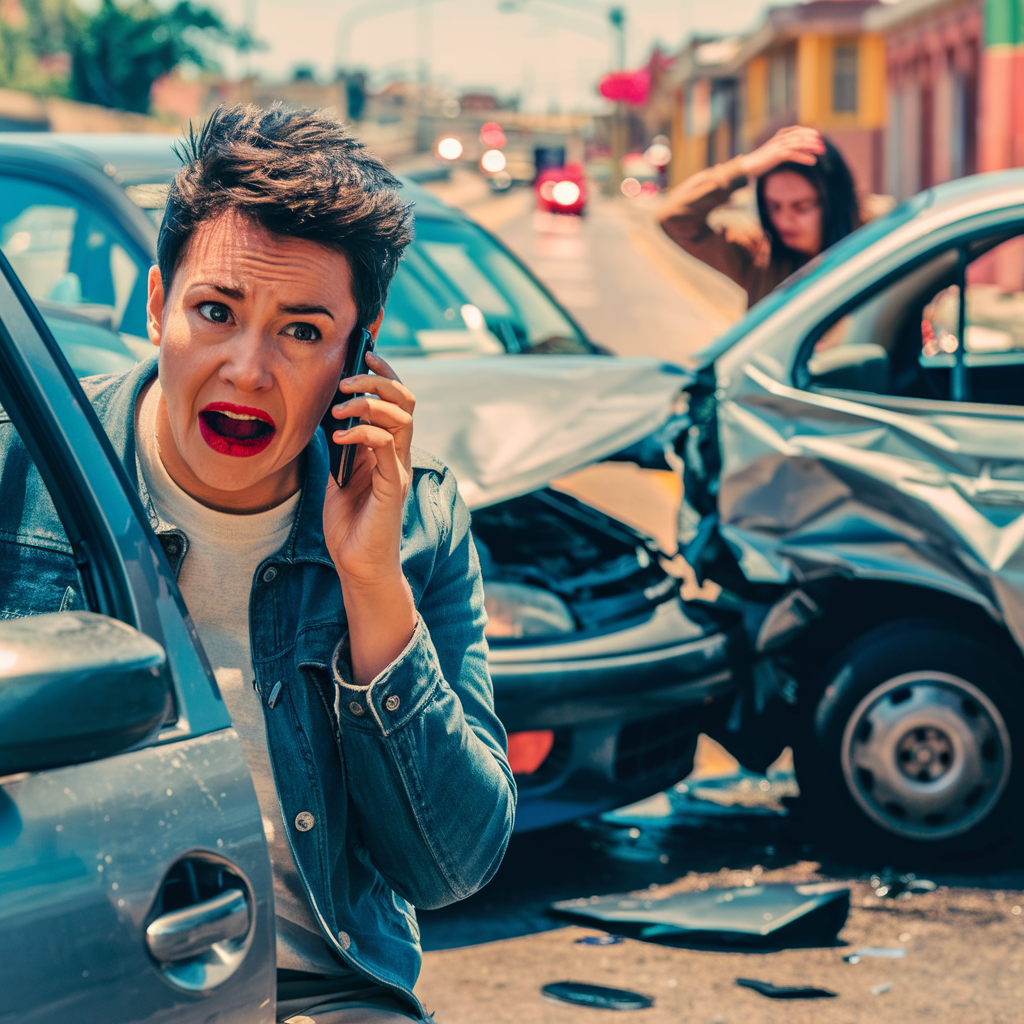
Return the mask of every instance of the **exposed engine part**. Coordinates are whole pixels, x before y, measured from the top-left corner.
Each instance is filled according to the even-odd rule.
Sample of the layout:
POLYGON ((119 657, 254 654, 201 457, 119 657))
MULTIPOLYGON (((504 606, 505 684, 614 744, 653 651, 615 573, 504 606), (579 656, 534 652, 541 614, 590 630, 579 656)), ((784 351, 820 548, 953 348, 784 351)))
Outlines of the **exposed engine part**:
POLYGON ((642 536, 610 517, 566 495, 544 490, 473 512, 473 529, 480 555, 484 578, 542 587, 562 597, 583 629, 634 616, 675 594, 675 583, 648 549, 642 536))

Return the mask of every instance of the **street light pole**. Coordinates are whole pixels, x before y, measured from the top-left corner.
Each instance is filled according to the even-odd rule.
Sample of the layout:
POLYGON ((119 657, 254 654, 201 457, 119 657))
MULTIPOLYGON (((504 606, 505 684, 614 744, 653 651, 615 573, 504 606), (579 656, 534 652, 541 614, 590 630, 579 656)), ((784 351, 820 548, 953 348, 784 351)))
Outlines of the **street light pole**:
MULTIPOLYGON (((610 122, 610 135, 611 165, 609 169, 608 189, 610 194, 615 195, 621 187, 623 161, 628 149, 628 116, 624 102, 618 101, 610 122)), ((626 65, 626 15, 624 7, 618 6, 608 10, 608 19, 616 39, 615 66, 617 70, 624 70, 626 65)))
POLYGON ((626 13, 623 7, 619 6, 610 8, 608 12, 608 19, 616 38, 615 69, 622 70, 626 65, 626 13))

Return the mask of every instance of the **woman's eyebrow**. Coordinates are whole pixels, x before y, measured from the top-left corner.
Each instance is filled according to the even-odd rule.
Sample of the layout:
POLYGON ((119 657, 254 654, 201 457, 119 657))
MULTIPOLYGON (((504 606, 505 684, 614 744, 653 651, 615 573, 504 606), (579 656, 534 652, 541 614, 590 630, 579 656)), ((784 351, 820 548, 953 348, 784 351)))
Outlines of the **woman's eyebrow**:
POLYGON ((302 315, 323 314, 334 320, 333 314, 327 308, 317 305, 280 305, 278 309, 282 312, 295 315, 302 315))
POLYGON ((245 294, 242 289, 218 284, 211 282, 197 282, 190 286, 189 291, 193 290, 197 288, 209 288, 225 296, 239 301, 245 298, 245 294))

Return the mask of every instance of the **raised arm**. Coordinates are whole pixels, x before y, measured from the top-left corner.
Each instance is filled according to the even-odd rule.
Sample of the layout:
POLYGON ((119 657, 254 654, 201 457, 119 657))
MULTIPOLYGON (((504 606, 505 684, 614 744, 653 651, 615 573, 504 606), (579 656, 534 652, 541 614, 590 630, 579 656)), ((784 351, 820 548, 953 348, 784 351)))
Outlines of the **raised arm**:
POLYGON ((782 129, 758 149, 692 175, 667 194, 659 213, 659 221, 665 233, 686 251, 749 290, 750 277, 754 267, 755 251, 749 243, 728 238, 726 234, 712 229, 707 219, 711 211, 727 202, 733 192, 786 161, 812 165, 825 149, 817 130, 796 126, 782 129))

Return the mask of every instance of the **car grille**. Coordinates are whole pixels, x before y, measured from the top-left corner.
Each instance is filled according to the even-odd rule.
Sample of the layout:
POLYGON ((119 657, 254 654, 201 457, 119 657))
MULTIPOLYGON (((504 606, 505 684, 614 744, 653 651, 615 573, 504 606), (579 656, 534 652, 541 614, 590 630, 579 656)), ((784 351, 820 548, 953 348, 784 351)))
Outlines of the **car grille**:
POLYGON ((691 770, 696 736, 696 724, 693 712, 688 710, 673 714, 654 717, 625 724, 619 734, 614 765, 615 778, 619 781, 630 781, 655 772, 661 773, 678 768, 680 778, 691 770))

